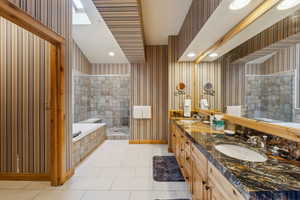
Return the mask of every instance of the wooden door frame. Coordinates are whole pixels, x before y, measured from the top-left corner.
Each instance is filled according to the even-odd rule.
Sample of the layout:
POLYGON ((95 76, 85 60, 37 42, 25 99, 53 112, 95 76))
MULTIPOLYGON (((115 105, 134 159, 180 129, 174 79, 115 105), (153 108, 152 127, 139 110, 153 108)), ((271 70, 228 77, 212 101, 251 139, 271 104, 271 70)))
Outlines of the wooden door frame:
MULTIPOLYGON (((51 43, 51 98, 50 106, 51 118, 51 143, 50 152, 51 156, 50 165, 50 173, 48 178, 54 186, 62 185, 67 179, 73 175, 74 170, 66 171, 66 139, 65 126, 66 128, 65 119, 65 50, 66 40, 48 27, 35 19, 17 6, 7 0, 0 0, 0 16, 14 23, 30 32, 51 43)), ((30 176, 26 175, 26 180, 30 180, 30 176)), ((15 178, 20 180, 20 175, 15 178)), ((36 180, 33 176, 31 180, 36 180)), ((8 178, 13 180, 13 177, 8 178)))

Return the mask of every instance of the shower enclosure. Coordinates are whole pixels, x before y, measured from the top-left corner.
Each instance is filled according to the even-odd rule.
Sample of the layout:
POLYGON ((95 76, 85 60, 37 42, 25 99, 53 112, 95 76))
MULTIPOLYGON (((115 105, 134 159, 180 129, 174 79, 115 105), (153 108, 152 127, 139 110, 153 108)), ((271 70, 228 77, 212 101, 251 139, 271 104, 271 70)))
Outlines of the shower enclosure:
POLYGON ((107 134, 108 139, 129 139, 130 102, 130 75, 74 75, 73 79, 74 93, 74 121, 75 123, 91 118, 100 118, 106 124, 108 128, 107 134))

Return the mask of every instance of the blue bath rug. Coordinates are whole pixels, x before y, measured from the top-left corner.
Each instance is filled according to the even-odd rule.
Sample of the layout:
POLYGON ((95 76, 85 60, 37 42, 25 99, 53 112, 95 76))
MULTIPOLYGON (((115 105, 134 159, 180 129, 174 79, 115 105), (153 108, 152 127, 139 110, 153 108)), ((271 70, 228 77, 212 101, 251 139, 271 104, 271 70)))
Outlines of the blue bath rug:
POLYGON ((180 168, 175 157, 176 156, 154 156, 153 159, 153 178, 155 181, 162 182, 183 182, 185 181, 180 170, 180 168))

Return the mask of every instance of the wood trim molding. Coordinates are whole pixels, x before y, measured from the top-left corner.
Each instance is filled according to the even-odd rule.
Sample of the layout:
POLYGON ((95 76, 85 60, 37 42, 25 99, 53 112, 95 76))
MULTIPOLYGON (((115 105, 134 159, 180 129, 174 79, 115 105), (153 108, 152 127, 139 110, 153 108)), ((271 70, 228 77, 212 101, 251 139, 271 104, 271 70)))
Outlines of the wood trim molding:
POLYGON ((63 184, 64 183, 72 177, 75 173, 75 169, 74 168, 70 169, 67 173, 66 172, 63 179, 62 180, 63 184))
POLYGON ((56 33, 40 22, 36 20, 25 12, 12 3, 7 0, 0 0, 0 16, 1 16, 16 24, 42 38, 54 44, 60 44, 65 43, 65 39, 56 33))
POLYGON ((23 174, 17 173, 0 173, 0 180, 6 180, 23 181, 49 181, 50 179, 50 175, 48 174, 33 174, 21 173, 23 174))
POLYGON ((279 0, 266 0, 262 3, 254 10, 239 23, 235 26, 221 38, 218 41, 205 51, 201 53, 200 54, 195 61, 196 64, 198 64, 210 53, 222 46, 230 40, 235 36, 245 29, 255 21, 258 19, 275 6, 281 1, 279 0))
POLYGON ((163 140, 129 140, 129 144, 168 144, 168 142, 163 140))
MULTIPOLYGON (((0 16, 5 18, 43 39, 48 41, 54 45, 51 49, 51 100, 50 104, 51 116, 51 155, 50 178, 53 186, 61 185, 68 179, 68 174, 72 174, 72 169, 67 173, 65 169, 66 161, 65 155, 66 150, 65 115, 65 45, 65 39, 47 27, 7 0, 0 0, 0 16)), ((14 177, 20 176, 20 177, 24 176, 28 177, 28 180, 34 180, 35 175, 29 176, 25 174, 19 174, 14 177)), ((7 177, 3 173, 1 177, 7 177)), ((13 178, 12 174, 10 177, 13 178)))
POLYGON ((284 138, 290 140, 298 142, 300 142, 300 129, 290 128, 282 126, 276 125, 255 120, 242 117, 239 117, 225 114, 223 118, 223 119, 228 121, 233 124, 237 124, 246 127, 265 133, 266 133, 284 138))

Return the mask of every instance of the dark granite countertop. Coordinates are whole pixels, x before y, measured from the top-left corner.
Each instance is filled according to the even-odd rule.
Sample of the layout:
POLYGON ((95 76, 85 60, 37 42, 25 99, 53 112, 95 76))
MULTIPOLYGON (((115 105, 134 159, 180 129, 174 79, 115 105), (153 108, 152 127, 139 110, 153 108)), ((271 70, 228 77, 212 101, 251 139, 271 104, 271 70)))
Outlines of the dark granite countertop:
POLYGON ((241 161, 227 156, 217 151, 214 147, 217 144, 223 143, 230 144, 238 144, 261 152, 261 149, 252 147, 238 135, 234 136, 226 136, 225 134, 213 133, 215 131, 202 131, 204 127, 209 128, 209 126, 200 122, 191 123, 179 120, 175 120, 179 128, 186 133, 186 135, 194 144, 200 152, 204 154, 211 163, 236 187, 247 200, 300 200, 300 164, 296 161, 290 161, 279 157, 273 156, 268 150, 265 153, 269 159, 265 162, 257 163, 241 161))

